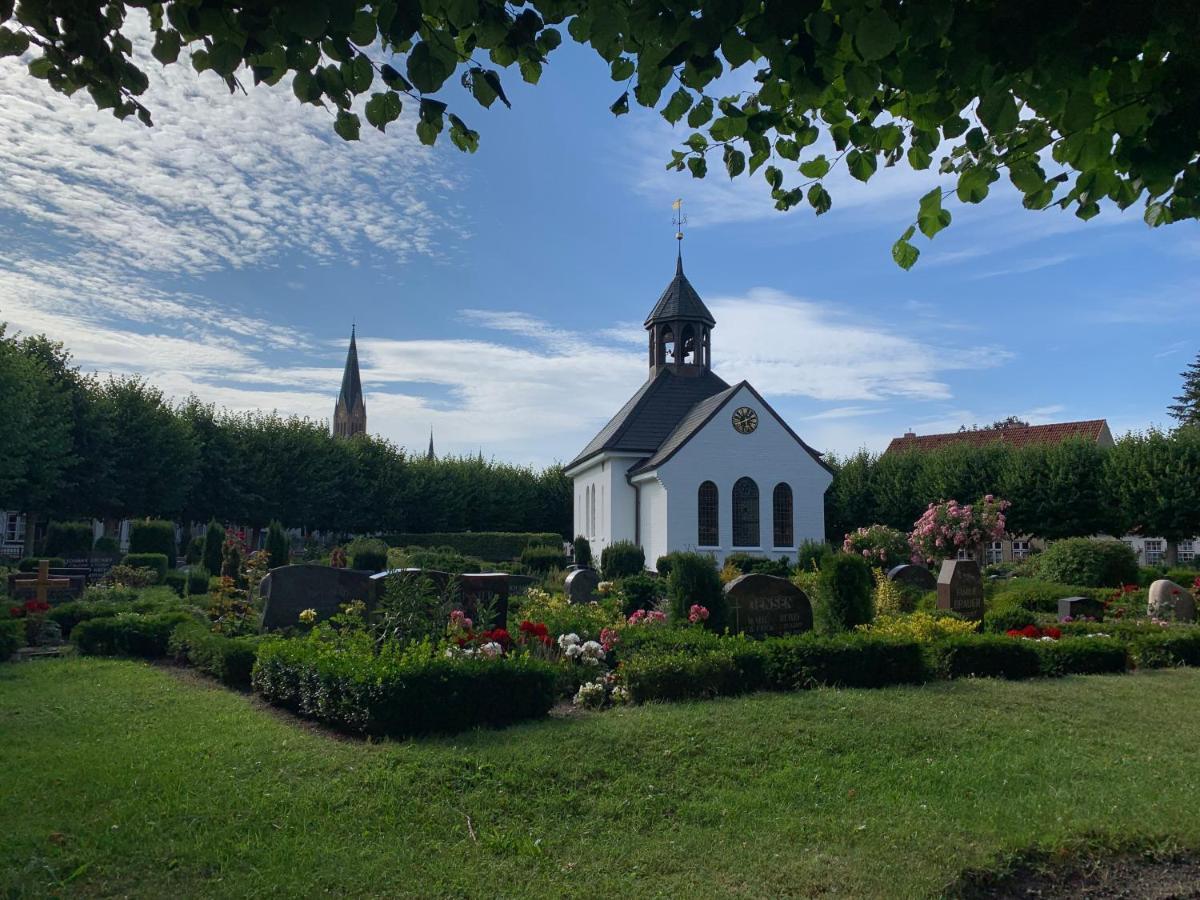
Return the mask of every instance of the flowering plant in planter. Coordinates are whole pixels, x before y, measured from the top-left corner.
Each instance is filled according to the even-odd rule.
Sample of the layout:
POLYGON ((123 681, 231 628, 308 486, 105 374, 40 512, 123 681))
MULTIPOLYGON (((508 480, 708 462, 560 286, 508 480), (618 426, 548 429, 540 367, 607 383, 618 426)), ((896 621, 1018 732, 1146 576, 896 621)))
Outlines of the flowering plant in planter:
POLYGON ((1004 536, 1006 525, 1005 512, 1011 504, 990 494, 975 504, 960 505, 955 499, 930 505, 915 525, 909 537, 912 561, 919 564, 932 563, 942 559, 956 557, 960 550, 974 551, 978 558, 984 542, 998 540, 1004 536))
POLYGON ((908 561, 911 556, 908 538, 903 532, 885 525, 877 524, 860 528, 846 535, 843 544, 843 552, 856 555, 860 555, 871 563, 890 568, 908 561))
POLYGON ((1055 627, 1039 628, 1034 625, 1029 625, 1021 629, 1011 629, 1006 632, 1007 636, 1016 638, 1032 640, 1053 641, 1059 640, 1062 636, 1061 630, 1055 627))

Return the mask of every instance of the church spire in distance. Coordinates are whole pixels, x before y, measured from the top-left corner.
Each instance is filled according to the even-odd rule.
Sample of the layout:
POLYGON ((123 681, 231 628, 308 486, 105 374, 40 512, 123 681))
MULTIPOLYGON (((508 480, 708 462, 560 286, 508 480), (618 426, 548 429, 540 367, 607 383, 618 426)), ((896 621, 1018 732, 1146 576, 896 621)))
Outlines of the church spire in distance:
POLYGON ((428 460, 435 460, 436 456, 434 446, 433 429, 431 426, 429 442, 426 458, 428 460))
POLYGON ((363 395, 356 343, 356 326, 352 323, 352 331, 340 391, 335 406, 333 422, 333 434, 337 437, 347 437, 366 432, 366 419, 365 400, 363 395))

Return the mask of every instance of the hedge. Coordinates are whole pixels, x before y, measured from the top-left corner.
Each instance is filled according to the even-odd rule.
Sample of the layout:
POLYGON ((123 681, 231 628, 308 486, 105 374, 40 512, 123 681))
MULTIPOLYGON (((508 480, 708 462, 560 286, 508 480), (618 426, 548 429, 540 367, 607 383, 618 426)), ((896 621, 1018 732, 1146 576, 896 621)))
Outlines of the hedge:
POLYGON ((527 656, 495 659, 451 659, 438 654, 430 644, 419 644, 402 651, 393 647, 374 654, 372 643, 343 642, 337 645, 314 639, 268 640, 259 646, 252 677, 253 687, 269 702, 289 708, 302 715, 342 729, 371 734, 405 736, 436 732, 451 733, 481 726, 498 727, 545 716, 556 700, 556 665, 527 656))
POLYGON ((1058 613, 1058 600, 1075 596, 1083 596, 1102 601, 1112 592, 1108 590, 1099 590, 1085 586, 1030 579, 1011 579, 996 583, 995 591, 988 606, 988 612, 999 612, 1018 607, 1033 612, 1058 613))
POLYGON ((181 663, 185 663, 215 678, 228 686, 248 690, 251 684, 251 675, 258 647, 266 637, 260 635, 229 637, 213 633, 205 624, 195 621, 179 624, 171 633, 168 642, 168 654, 181 663))
POLYGON ((39 568, 39 564, 45 559, 49 564, 49 568, 61 568, 65 566, 65 560, 57 557, 27 557, 19 560, 17 567, 18 571, 24 573, 37 572, 39 568))
POLYGON ((178 596, 182 598, 190 594, 195 595, 208 593, 209 576, 206 571, 195 570, 187 572, 176 570, 169 570, 162 583, 172 588, 178 596))
POLYGON ((169 638, 176 626, 191 620, 191 615, 182 611, 143 615, 136 613, 121 613, 115 616, 95 618, 80 622, 72 631, 72 639, 83 655, 128 656, 156 659, 167 655, 169 638))
POLYGON ((129 550, 131 554, 163 554, 169 562, 169 567, 174 567, 176 556, 175 525, 171 521, 159 520, 144 520, 131 523, 129 550))
POLYGON ((379 536, 391 547, 451 547, 463 555, 477 557, 490 562, 512 561, 518 558, 526 546, 542 544, 560 546, 564 540, 561 534, 550 532, 539 533, 507 532, 452 532, 448 533, 428 533, 418 534, 410 533, 388 534, 379 536))
POLYGON ((169 558, 163 553, 128 553, 121 559, 121 564, 136 568, 148 568, 154 570, 157 576, 156 584, 164 584, 166 580, 169 558))
POLYGON ((52 522, 48 525, 44 552, 49 556, 57 556, 76 559, 85 558, 90 555, 93 543, 93 528, 89 522, 52 522))
POLYGON ((0 619, 0 662, 6 661, 25 643, 25 629, 23 619, 0 619))
POLYGON ((1134 638, 1131 643, 1131 651, 1138 668, 1159 668, 1173 666, 1200 666, 1200 629, 1180 629, 1160 628, 1159 633, 1144 633, 1134 638))
POLYGON ((1080 584, 1095 588, 1115 588, 1128 583, 1136 583, 1139 573, 1137 558, 1131 547, 1119 540, 1093 539, 1080 537, 1054 541, 1041 553, 1034 557, 1031 566, 1034 572, 1042 579, 1070 584, 1080 584))
POLYGON ((520 555, 520 563, 531 572, 540 573, 546 573, 556 568, 561 569, 565 568, 567 564, 567 559, 560 546, 538 545, 530 545, 523 549, 520 555))
POLYGON ((1041 657, 1033 641, 1004 636, 986 635, 966 635, 947 639, 926 645, 930 668, 938 677, 947 678, 972 677, 1000 677, 1008 679, 1021 679, 1034 677, 1042 673, 1041 657))
POLYGON ((1042 674, 1048 676, 1058 676, 1074 674, 1124 673, 1129 664, 1129 651, 1125 643, 1115 638, 1095 637, 1065 638, 1049 642, 1037 642, 1036 647, 1042 658, 1042 674))

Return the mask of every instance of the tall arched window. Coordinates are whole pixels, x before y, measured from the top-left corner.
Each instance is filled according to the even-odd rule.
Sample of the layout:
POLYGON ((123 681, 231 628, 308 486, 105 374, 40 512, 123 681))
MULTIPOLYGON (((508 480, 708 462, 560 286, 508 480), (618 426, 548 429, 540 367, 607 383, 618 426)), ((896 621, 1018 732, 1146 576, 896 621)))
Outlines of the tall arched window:
POLYGON ((698 545, 702 547, 715 547, 720 545, 719 534, 719 495, 717 486, 711 481, 706 481, 698 488, 698 545))
POLYGON ((774 547, 778 548, 783 547, 792 548, 794 539, 793 528, 793 494, 789 484, 781 482, 775 486, 773 493, 773 527, 774 547))
POLYGON ((734 484, 732 494, 733 542, 734 547, 756 547, 760 545, 759 489, 756 483, 748 477, 742 477, 734 484))

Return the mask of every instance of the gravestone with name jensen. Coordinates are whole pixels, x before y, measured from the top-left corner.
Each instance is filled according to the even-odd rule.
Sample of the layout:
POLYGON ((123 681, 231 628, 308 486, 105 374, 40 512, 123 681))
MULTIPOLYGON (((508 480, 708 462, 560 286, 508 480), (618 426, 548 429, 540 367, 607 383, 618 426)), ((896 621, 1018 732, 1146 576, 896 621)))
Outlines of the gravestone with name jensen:
POLYGON ((787 579, 758 573, 739 576, 724 587, 730 625, 733 632, 755 637, 761 637, 810 631, 814 625, 810 600, 801 589, 787 579))
POLYGON ((901 564, 888 571, 887 576, 888 580, 904 585, 914 587, 924 591, 933 590, 937 587, 937 579, 930 570, 924 566, 916 564, 901 564))
POLYGON ((984 610, 983 584, 978 564, 975 560, 944 560, 937 581, 937 609, 953 611, 969 619, 982 619, 984 610))

